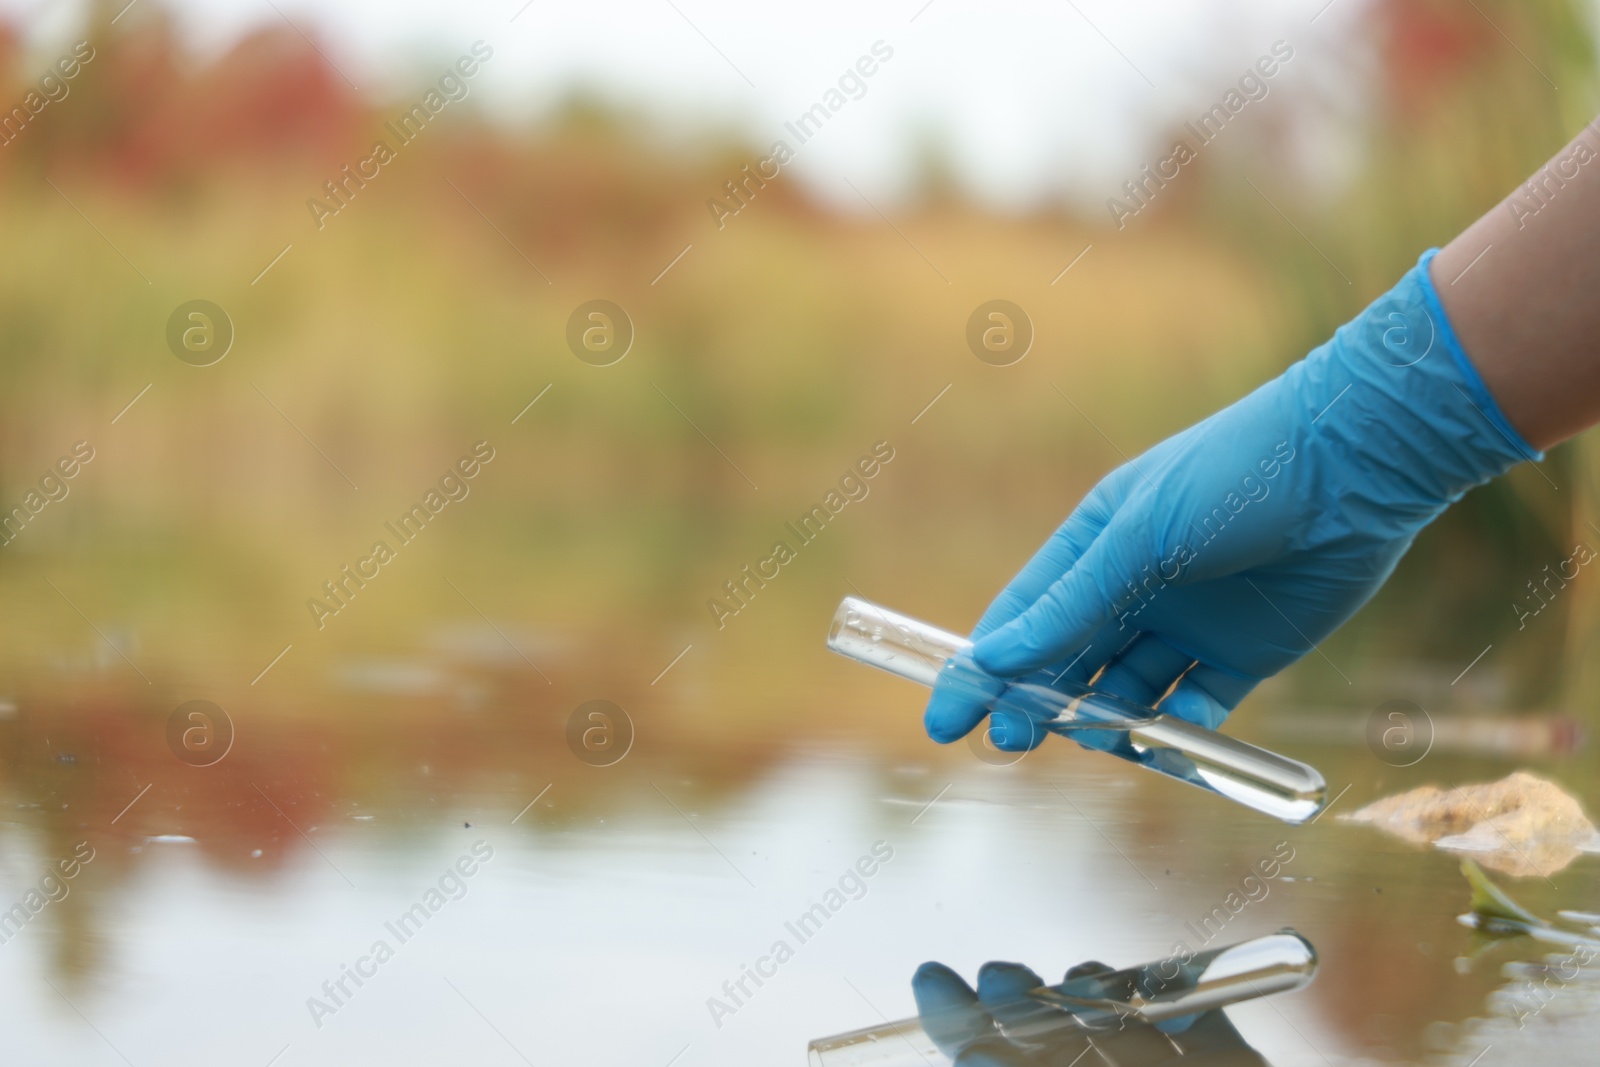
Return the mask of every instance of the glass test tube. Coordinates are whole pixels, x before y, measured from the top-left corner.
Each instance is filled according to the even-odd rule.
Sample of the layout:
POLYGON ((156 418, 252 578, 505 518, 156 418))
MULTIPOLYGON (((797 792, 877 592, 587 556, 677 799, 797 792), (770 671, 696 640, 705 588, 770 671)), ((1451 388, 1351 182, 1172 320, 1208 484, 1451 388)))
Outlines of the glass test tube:
POLYGON ((846 597, 835 614, 827 642, 833 651, 930 687, 937 681, 967 691, 998 710, 1020 713, 1038 728, 1069 736, 1078 732, 1085 744, 1198 787, 1203 788, 1290 823, 1303 823, 1323 807, 1326 784, 1316 768, 1123 699, 1071 683, 1053 683, 1047 671, 1009 682, 983 672, 970 658, 971 641, 855 597, 846 597))
POLYGON ((1153 1024, 1220 1008, 1257 997, 1299 989, 1313 979, 1318 963, 1313 946, 1294 930, 1286 929, 1274 934, 1199 953, 1182 962, 1178 956, 1122 971, 1087 975, 1029 991, 1019 1003, 1005 1005, 1004 1022, 976 1016, 966 1007, 813 1040, 808 1049, 809 1067, 938 1067, 949 1064, 957 1051, 979 1040, 1000 1037, 1026 1047, 1046 1046, 1081 1034, 1120 1029, 1130 1021, 1153 1024), (957 1035, 936 1043, 928 1030, 957 1035))

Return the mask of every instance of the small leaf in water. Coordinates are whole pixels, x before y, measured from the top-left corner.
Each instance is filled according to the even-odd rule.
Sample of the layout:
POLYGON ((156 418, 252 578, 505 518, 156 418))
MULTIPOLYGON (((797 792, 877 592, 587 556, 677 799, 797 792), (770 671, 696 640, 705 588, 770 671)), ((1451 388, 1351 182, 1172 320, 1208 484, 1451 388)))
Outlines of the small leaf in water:
POLYGON ((1472 859, 1464 859, 1461 865, 1462 872, 1472 889, 1471 910, 1474 917, 1480 920, 1509 922, 1541 927, 1547 924, 1518 904, 1488 878, 1481 868, 1472 859))

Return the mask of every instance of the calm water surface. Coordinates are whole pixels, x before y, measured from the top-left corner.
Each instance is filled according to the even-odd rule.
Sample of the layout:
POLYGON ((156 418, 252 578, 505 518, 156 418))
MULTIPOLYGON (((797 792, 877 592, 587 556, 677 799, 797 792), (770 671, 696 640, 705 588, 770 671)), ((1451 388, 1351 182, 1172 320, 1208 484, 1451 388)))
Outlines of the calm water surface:
MULTIPOLYGON (((674 751, 641 741, 615 766, 584 766, 564 746, 564 717, 415 699, 388 704, 308 690, 275 715, 239 716, 240 745, 213 767, 184 766, 165 748, 163 714, 137 694, 114 691, 18 699, 0 725, 6 758, 0 849, 0 907, 58 894, 0 946, 8 1063, 97 1065, 433 1063, 802 1064, 808 1039, 913 1014, 908 978, 920 962, 940 959, 970 977, 985 959, 1022 960, 1050 979, 1087 958, 1121 967, 1293 926, 1318 946, 1323 968, 1309 990, 1231 1009, 1239 1032, 1274 1065, 1442 1061, 1517 1064, 1530 1048, 1554 1054, 1583 1022, 1586 975, 1522 1028, 1466 1020, 1496 1017, 1506 963, 1543 957, 1532 943, 1482 944, 1456 922, 1468 898, 1455 861, 1337 821, 1337 812, 1425 780, 1499 777, 1515 764, 1437 754, 1417 769, 1389 769, 1357 745, 1277 739, 1239 723, 1240 734, 1318 764, 1341 797, 1327 818, 1294 829, 1055 739, 1014 767, 987 766, 962 745, 906 756, 811 742, 674 751), (92 848, 69 881, 45 877, 92 848), (760 959, 771 977, 731 988, 760 959), (828 917, 794 926, 818 902, 828 917)), ((1552 878, 1506 882, 1535 911, 1596 907, 1597 860, 1589 856, 1552 878)), ((1582 795, 1581 757, 1543 767, 1582 795)))

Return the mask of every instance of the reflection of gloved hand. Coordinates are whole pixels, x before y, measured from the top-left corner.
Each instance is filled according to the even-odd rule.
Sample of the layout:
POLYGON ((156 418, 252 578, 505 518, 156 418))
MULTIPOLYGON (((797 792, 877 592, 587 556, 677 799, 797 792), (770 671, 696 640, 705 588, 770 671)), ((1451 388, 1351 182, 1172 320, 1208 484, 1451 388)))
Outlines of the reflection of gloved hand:
MULTIPOLYGON (((1536 454, 1510 426, 1458 344, 1427 273, 1431 252, 1391 290, 1282 376, 1111 473, 1090 493, 988 609, 974 631, 973 659, 993 675, 1012 676, 1043 669, 1067 682, 1084 683, 1105 667, 1094 687, 1149 705, 1176 683, 1161 709, 1212 728, 1259 682, 1299 659, 1353 614, 1382 584, 1419 530, 1465 492, 1536 454)), ((924 721, 931 737, 945 743, 968 733, 986 714, 980 695, 949 685, 936 687, 924 721)), ((998 748, 1030 749, 1044 738, 1020 715, 998 713, 990 729, 998 748)))
MULTIPOLYGON (((1044 983, 1032 970, 1018 964, 990 962, 980 969, 976 994, 956 973, 939 963, 926 963, 918 969, 912 983, 921 1025, 941 1051, 958 1067, 1071 1067, 1093 1046, 1101 1055, 1094 1060, 1131 1067, 1152 1067, 1174 1063, 1265 1067, 1265 1062, 1247 1045, 1220 1009, 1153 1027, 1125 1015, 1101 1013, 1098 1023, 1088 1030, 1073 1023, 1068 1011, 1027 998, 1026 993, 1044 983)), ((1069 969, 1063 984, 1081 995, 1110 995, 1095 989, 1095 977, 1117 973, 1104 965, 1090 962, 1069 969)))

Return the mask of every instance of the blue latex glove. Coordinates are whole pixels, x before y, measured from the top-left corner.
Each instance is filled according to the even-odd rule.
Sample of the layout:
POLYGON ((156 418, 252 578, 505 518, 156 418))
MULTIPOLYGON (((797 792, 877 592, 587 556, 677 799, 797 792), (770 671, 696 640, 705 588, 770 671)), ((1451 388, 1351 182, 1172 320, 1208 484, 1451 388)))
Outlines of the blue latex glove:
MULTIPOLYGON (((1388 292, 1283 375, 1113 472, 1098 484, 987 610, 974 631, 973 660, 992 675, 1012 677, 1043 669, 1063 681, 1094 686, 1146 705, 1161 699, 1160 710, 1214 729, 1256 684, 1301 658, 1363 605, 1384 582, 1421 529, 1464 493, 1525 459, 1542 459, 1505 419, 1454 335, 1428 274, 1432 250, 1388 292)), ((945 744, 967 734, 988 712, 972 689, 937 685, 924 717, 929 736, 945 744)), ((1000 712, 990 724, 996 747, 1017 752, 1040 744, 1046 734, 1023 716, 1000 712)))

